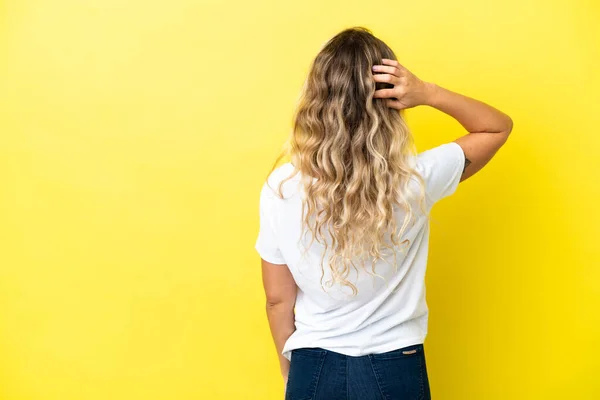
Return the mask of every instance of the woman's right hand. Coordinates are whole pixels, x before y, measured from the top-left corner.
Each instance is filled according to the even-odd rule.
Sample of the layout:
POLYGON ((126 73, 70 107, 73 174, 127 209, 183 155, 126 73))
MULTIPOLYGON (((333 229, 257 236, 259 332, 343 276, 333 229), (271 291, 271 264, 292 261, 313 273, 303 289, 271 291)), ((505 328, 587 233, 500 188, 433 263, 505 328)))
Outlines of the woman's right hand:
POLYGON ((389 83, 395 86, 392 88, 376 90, 373 97, 385 99, 388 106, 395 109, 400 110, 422 105, 427 105, 434 89, 434 85, 423 81, 401 65, 396 60, 386 59, 382 59, 383 65, 373 65, 374 79, 377 82, 389 83))

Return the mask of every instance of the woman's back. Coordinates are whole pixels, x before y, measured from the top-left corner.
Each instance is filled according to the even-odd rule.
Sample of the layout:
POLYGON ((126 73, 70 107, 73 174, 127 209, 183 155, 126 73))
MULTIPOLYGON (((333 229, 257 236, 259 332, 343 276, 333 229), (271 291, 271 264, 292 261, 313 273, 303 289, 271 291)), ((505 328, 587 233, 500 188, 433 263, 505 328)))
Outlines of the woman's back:
MULTIPOLYGON (((305 195, 298 175, 284 182, 282 188, 283 200, 273 191, 293 170, 292 163, 285 163, 273 171, 260 192, 261 226, 255 247, 264 260, 290 270, 298 289, 295 306, 295 331, 285 343, 283 354, 288 360, 293 349, 304 347, 319 347, 354 356, 385 352, 393 349, 423 342, 427 332, 427 307, 425 299, 424 279, 427 262, 429 231, 428 216, 420 212, 416 200, 412 206, 415 211, 413 222, 401 238, 404 245, 397 254, 395 266, 393 254, 389 253, 375 263, 374 275, 359 267, 350 269, 349 280, 358 288, 355 297, 349 287, 338 284, 329 287, 324 282, 331 281, 332 273, 329 268, 320 269, 321 257, 327 259, 330 249, 315 241, 310 244, 310 235, 302 234, 302 200, 305 195)), ((439 200, 453 193, 458 185, 465 162, 464 153, 458 144, 450 142, 419 154, 414 159, 412 164, 425 181, 426 213, 439 200)), ((394 213, 399 225, 404 218, 404 211, 398 208, 394 213)), ((418 180, 413 180, 413 192, 418 192, 418 180)))

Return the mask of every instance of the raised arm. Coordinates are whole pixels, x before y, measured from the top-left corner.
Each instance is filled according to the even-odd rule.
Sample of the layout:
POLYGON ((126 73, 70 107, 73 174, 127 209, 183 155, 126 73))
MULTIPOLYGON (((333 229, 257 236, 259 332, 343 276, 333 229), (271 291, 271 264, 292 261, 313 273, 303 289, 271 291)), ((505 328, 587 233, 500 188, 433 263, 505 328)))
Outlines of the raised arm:
POLYGON ((504 144, 512 130, 513 124, 509 116, 487 104, 475 99, 456 93, 431 83, 426 83, 428 93, 425 104, 433 107, 447 114, 457 120, 469 133, 454 140, 462 148, 466 158, 465 163, 465 168, 461 177, 462 181, 473 175, 484 167, 504 144))
POLYGON ((443 112, 456 119, 469 133, 454 140, 462 148, 465 155, 465 168, 460 180, 463 181, 483 168, 491 159, 506 141, 512 129, 512 120, 507 115, 491 106, 480 101, 448 90, 432 83, 422 81, 395 60, 383 59, 383 65, 373 65, 374 77, 375 82, 383 82, 393 84, 393 88, 375 90, 374 98, 385 99, 389 107, 400 110, 421 105, 429 105, 443 112))

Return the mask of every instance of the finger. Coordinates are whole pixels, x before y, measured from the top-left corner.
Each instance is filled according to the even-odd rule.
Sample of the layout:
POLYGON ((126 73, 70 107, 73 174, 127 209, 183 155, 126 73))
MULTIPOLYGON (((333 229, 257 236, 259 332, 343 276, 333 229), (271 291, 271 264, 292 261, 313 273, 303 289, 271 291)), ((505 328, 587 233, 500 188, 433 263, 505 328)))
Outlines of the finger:
POLYGON ((405 108, 407 108, 401 102, 395 99, 389 99, 387 100, 386 101, 386 105, 390 108, 396 109, 397 110, 401 110, 405 108))
POLYGON ((400 68, 403 66, 396 60, 388 59, 387 58, 383 58, 382 61, 383 64, 392 66, 400 68))
POLYGON ((406 70, 404 66, 400 64, 397 60, 386 59, 382 59, 382 62, 383 64, 398 68, 399 72, 402 73, 406 70))
POLYGON ((373 98, 391 98, 396 96, 393 89, 379 89, 374 92, 373 98))
POLYGON ((376 82, 381 82, 390 83, 396 85, 400 83, 399 79, 400 78, 396 76, 391 74, 375 74, 374 73, 373 78, 376 82))
POLYGON ((374 65, 372 68, 375 72, 392 74, 393 75, 400 77, 400 70, 396 67, 392 66, 380 65, 374 65))

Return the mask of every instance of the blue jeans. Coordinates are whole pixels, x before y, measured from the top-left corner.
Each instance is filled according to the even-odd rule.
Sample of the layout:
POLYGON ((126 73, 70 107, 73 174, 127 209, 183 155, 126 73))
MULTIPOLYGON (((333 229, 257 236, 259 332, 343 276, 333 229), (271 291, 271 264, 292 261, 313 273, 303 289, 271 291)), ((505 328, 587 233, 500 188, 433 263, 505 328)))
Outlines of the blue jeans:
POLYGON ((301 348, 292 350, 285 400, 427 400, 431 399, 423 344, 417 344, 383 353, 369 354, 362 356, 349 356, 322 348, 301 348))

